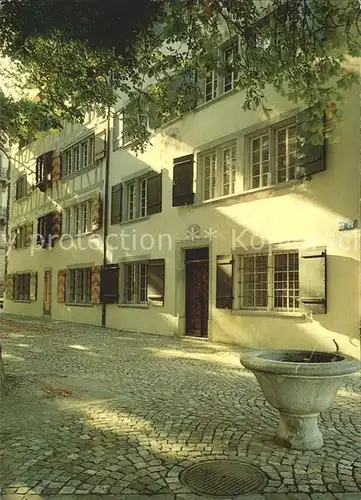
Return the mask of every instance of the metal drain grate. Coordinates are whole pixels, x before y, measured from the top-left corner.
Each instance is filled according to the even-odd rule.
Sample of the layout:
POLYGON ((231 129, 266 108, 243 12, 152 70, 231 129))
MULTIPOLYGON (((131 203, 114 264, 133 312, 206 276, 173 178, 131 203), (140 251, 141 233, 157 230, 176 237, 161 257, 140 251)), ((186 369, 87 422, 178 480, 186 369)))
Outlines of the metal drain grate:
POLYGON ((267 481, 264 473, 254 466, 241 462, 229 460, 214 460, 193 465, 181 473, 180 477, 180 481, 192 491, 197 494, 206 495, 217 497, 224 497, 235 496, 243 494, 260 492, 264 487, 267 481))

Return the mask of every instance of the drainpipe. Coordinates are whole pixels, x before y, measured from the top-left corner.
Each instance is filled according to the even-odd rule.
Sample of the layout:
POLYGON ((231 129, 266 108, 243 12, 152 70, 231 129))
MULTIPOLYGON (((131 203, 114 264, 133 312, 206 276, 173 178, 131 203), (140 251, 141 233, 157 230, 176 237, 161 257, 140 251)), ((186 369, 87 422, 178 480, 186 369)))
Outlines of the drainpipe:
MULTIPOLYGON (((104 202, 103 211, 103 266, 104 266, 108 263, 107 254, 108 219, 109 183, 110 165, 111 143, 110 139, 111 125, 111 105, 109 105, 107 111, 107 123, 106 146, 106 154, 105 177, 104 202)), ((106 326, 106 304, 102 300, 102 327, 105 328, 106 326)), ((109 85, 111 86, 113 82, 113 74, 111 71, 109 79, 109 85)))

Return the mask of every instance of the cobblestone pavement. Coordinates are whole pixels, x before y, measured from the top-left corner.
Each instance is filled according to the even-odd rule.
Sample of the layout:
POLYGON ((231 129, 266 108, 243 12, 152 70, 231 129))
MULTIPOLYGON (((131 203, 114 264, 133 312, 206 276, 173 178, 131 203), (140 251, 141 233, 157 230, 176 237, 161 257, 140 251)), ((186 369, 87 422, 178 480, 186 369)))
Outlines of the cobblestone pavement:
POLYGON ((179 480, 179 473, 190 465, 203 460, 229 458, 247 462, 260 468, 267 476, 267 485, 260 494, 237 497, 249 500, 302 500, 361 499, 361 415, 360 376, 352 376, 339 392, 334 409, 322 415, 321 425, 326 443, 322 450, 302 453, 276 446, 272 440, 278 419, 277 413, 265 402, 253 374, 241 368, 239 361, 240 348, 184 339, 174 339, 138 334, 130 334, 91 326, 29 321, 3 317, 0 321, 0 335, 11 389, 2 401, 1 418, 1 480, 3 499, 94 499, 139 500, 147 498, 158 500, 208 498, 192 494, 179 480))

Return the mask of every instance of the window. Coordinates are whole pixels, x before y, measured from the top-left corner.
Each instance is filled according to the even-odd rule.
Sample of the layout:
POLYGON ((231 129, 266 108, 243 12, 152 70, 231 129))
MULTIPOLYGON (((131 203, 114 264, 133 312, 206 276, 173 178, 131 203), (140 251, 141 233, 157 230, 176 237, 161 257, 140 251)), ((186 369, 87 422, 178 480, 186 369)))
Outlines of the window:
POLYGON ((139 262, 141 263, 133 263, 125 264, 124 269, 124 303, 129 304, 147 304, 147 263, 139 262))
POLYGON ((60 221, 59 214, 55 213, 50 213, 41 217, 37 221, 37 244, 43 248, 47 248, 52 247, 56 240, 60 235, 60 221))
POLYGON ((45 184, 51 180, 52 176, 52 167, 53 153, 54 152, 50 151, 44 154, 43 154, 37 158, 36 163, 36 183, 39 187, 40 184, 45 184))
POLYGON ((92 272, 92 268, 80 268, 78 269, 72 269, 68 270, 67 277, 67 302, 71 303, 86 304, 91 304, 91 288, 92 272))
POLYGON ((27 246, 28 232, 28 226, 24 225, 25 226, 21 226, 16 229, 15 248, 18 249, 26 248, 27 246))
POLYGON ((14 285, 14 299, 20 301, 29 301, 30 299, 30 273, 26 273, 22 274, 15 274, 14 285))
POLYGON ((147 178, 139 178, 125 184, 125 220, 133 220, 139 218, 148 216, 147 207, 147 178))
POLYGON ((92 206, 92 200, 88 200, 78 204, 70 207, 66 209, 64 215, 65 219, 65 233, 71 235, 76 235, 88 233, 92 231, 92 218, 91 214, 92 206))
POLYGON ((20 199, 26 196, 27 194, 27 175, 25 174, 18 178, 16 182, 16 199, 20 199))
POLYGON ((236 190, 237 149, 236 142, 232 142, 205 153, 200 156, 200 160, 201 194, 202 200, 208 200, 223 196, 234 194, 236 190))
POLYGON ((65 175, 68 175, 79 170, 88 166, 94 163, 95 159, 95 136, 91 136, 84 140, 65 150, 62 155, 63 161, 63 167, 62 169, 65 175))
POLYGON ((230 91, 235 87, 236 81, 236 74, 233 70, 235 59, 239 51, 238 42, 238 37, 235 37, 219 49, 218 54, 218 58, 222 67, 222 77, 214 70, 207 72, 204 78, 204 90, 203 88, 205 102, 211 101, 218 96, 230 91))
POLYGON ((271 127, 249 138, 249 147, 250 155, 249 159, 250 171, 250 180, 247 189, 254 189, 292 180, 296 177, 297 137, 295 121, 291 123, 283 126, 271 127))
POLYGON ((122 303, 125 304, 145 305, 150 304, 154 306, 164 306, 164 277, 165 263, 163 259, 151 260, 144 262, 135 262, 124 264, 123 288, 122 303))
POLYGON ((244 255, 239 257, 239 303, 240 309, 265 310, 294 311, 299 308, 299 259, 298 252, 279 252, 272 254, 258 254, 244 255))
POLYGON ((233 89, 235 85, 236 81, 236 74, 233 70, 233 65, 235 61, 236 56, 238 52, 238 39, 230 41, 232 42, 227 46, 225 46, 221 53, 223 61, 225 68, 225 73, 222 80, 222 92, 226 93, 233 89))

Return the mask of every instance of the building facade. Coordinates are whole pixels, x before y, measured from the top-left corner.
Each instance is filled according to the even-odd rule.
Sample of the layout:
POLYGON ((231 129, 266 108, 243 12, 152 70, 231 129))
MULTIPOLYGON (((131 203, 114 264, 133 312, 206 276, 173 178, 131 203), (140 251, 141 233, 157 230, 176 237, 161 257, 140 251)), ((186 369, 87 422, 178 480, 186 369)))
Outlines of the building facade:
POLYGON ((244 112, 242 91, 233 90, 233 75, 205 80, 203 101, 179 118, 154 130, 151 141, 144 153, 133 153, 130 138, 122 126, 122 110, 127 103, 120 101, 112 116, 109 136, 105 137, 107 126, 104 119, 94 118, 82 127, 67 125, 61 133, 47 136, 21 149, 11 172, 11 202, 9 236, 12 241, 6 285, 5 309, 9 313, 101 325, 121 330, 175 336, 205 337, 212 341, 251 347, 334 349, 334 339, 344 352, 359 356, 360 296, 360 129, 360 89, 355 87, 346 95, 338 142, 313 146, 302 127, 304 112, 270 89, 267 95, 270 111, 268 117, 261 111, 244 112))

